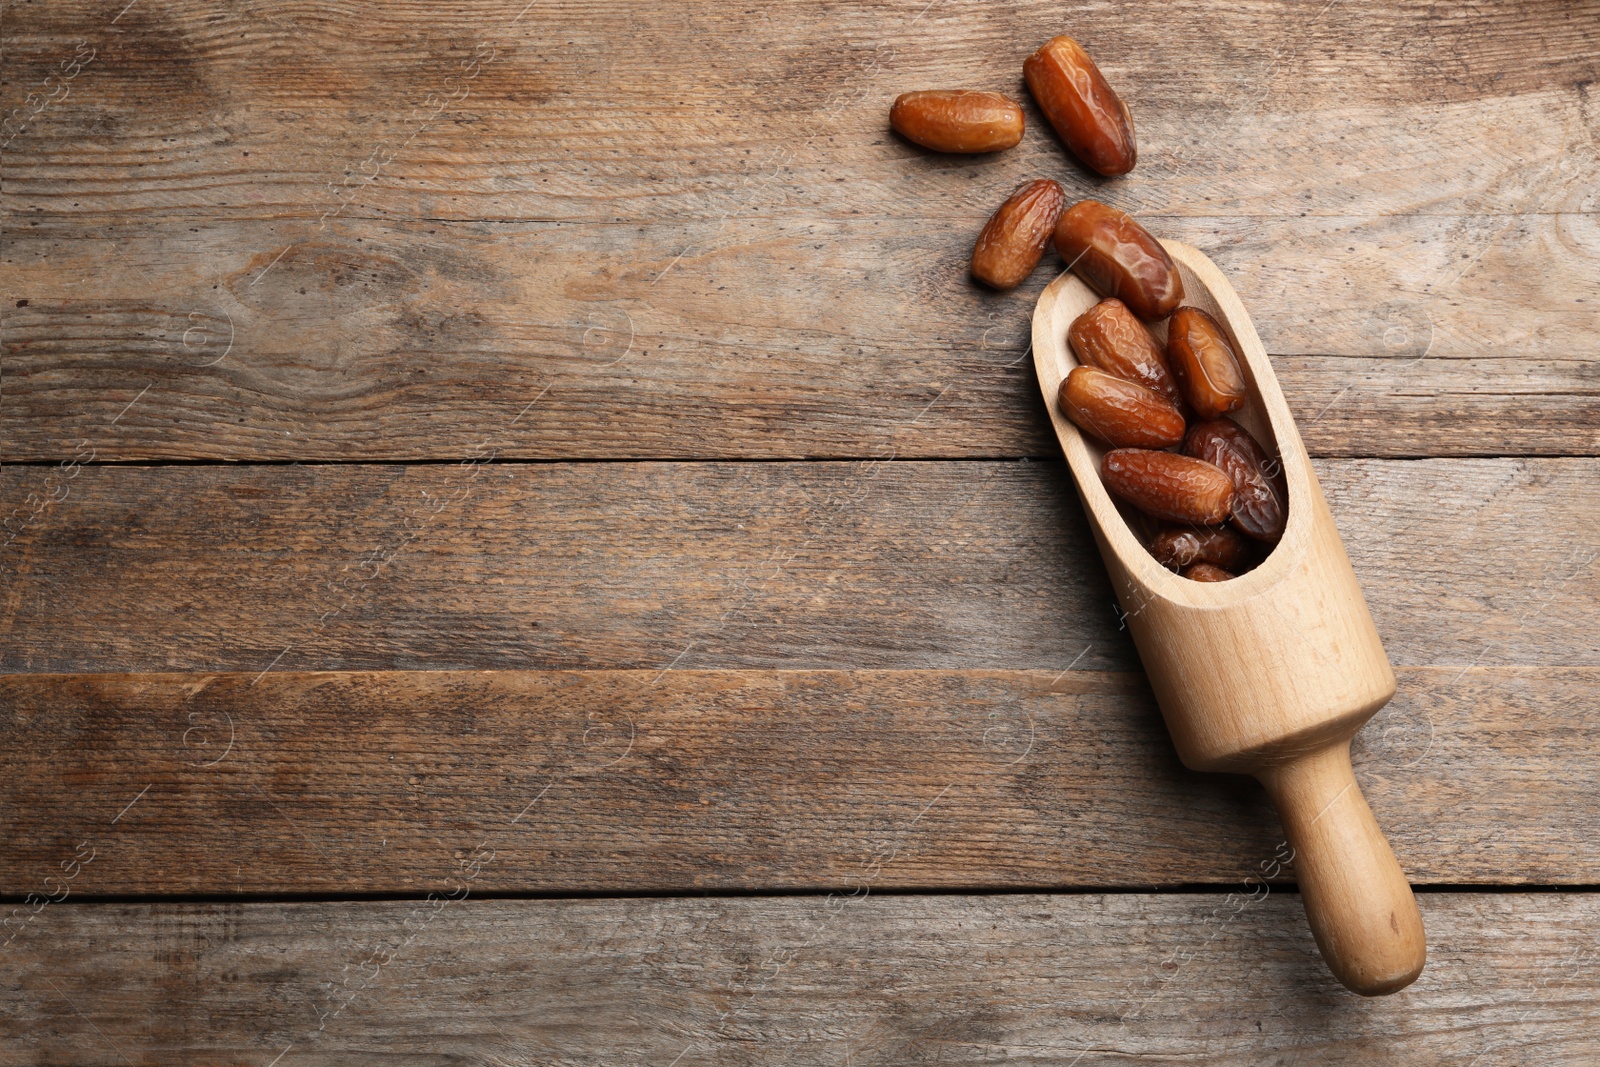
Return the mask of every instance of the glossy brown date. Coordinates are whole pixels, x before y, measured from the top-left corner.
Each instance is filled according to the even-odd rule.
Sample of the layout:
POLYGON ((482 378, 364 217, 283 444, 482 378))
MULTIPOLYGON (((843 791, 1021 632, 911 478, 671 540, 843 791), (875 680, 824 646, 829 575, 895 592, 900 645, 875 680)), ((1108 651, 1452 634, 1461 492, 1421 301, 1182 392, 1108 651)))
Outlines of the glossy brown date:
POLYGON ((1039 178, 1021 187, 996 210, 982 230, 974 248, 971 261, 971 272, 978 281, 998 290, 1009 290, 1024 281, 1037 265, 1049 243, 1064 202, 1064 194, 1058 182, 1039 178))
POLYGON ((1190 527, 1170 526, 1164 528, 1150 541, 1149 551, 1156 560, 1168 569, 1180 571, 1194 563, 1205 563, 1225 569, 1237 571, 1248 555, 1248 546, 1240 534, 1230 527, 1190 527))
POLYGON ((1131 114, 1084 49, 1070 36, 1058 36, 1048 41, 1024 62, 1024 75, 1029 88, 1038 105, 1069 150, 1088 167, 1104 176, 1117 176, 1133 170, 1138 154, 1131 114))
POLYGON ((1162 348, 1146 328, 1120 300, 1108 297, 1078 317, 1069 328, 1068 341, 1080 364, 1097 368, 1124 379, 1141 384, 1177 405, 1182 405, 1182 395, 1170 371, 1162 348))
POLYGON ((1237 359, 1220 325, 1207 313, 1195 307, 1179 307, 1169 322, 1167 351, 1168 363, 1191 407, 1202 419, 1215 419, 1242 406, 1246 398, 1246 385, 1237 359))
POLYGON ((1282 537, 1287 521, 1287 497, 1286 482, 1278 465, 1248 431, 1228 418, 1197 422, 1188 432, 1184 444, 1184 453, 1212 464, 1228 475, 1236 491, 1231 523, 1235 529, 1254 540, 1274 544, 1282 537))
POLYGON ((1193 581, 1206 582, 1223 582, 1233 579, 1236 575, 1224 569, 1204 562, 1194 564, 1183 571, 1182 576, 1193 581))
POLYGON ((1130 447, 1157 449, 1172 447, 1185 439, 1185 420, 1175 406, 1157 393, 1135 382, 1122 379, 1095 368, 1078 366, 1061 383, 1058 398, 1062 411, 1080 428, 1117 448, 1130 447))
POLYGON ((1183 287, 1176 266, 1162 245, 1128 214, 1098 202, 1085 199, 1062 212, 1054 237, 1057 250, 1069 267, 1102 295, 1118 298, 1138 317, 1150 321, 1166 318, 1183 301, 1183 287))
POLYGON ((1154 517, 1177 523, 1215 525, 1227 519, 1233 505, 1234 488, 1227 474, 1208 462, 1174 453, 1133 448, 1123 448, 1106 452, 1101 465, 1102 479, 1110 492, 1154 517))
POLYGON ((1011 148, 1020 142, 1024 129, 1024 115, 1019 103, 1001 93, 969 90, 929 90, 902 94, 893 103, 890 114, 891 127, 906 138, 924 147, 941 152, 969 154, 993 152, 1011 148))

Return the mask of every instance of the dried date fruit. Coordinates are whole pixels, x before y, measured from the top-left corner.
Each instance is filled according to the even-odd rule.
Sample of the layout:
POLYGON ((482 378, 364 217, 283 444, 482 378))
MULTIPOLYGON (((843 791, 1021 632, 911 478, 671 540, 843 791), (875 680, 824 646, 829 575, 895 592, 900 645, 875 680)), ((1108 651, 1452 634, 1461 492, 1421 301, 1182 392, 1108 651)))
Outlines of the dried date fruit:
POLYGON ((1212 316, 1201 309, 1185 306, 1173 313, 1169 326, 1167 350, 1168 363, 1191 407, 1202 419, 1214 419, 1243 405, 1247 395, 1245 381, 1237 359, 1221 327, 1212 316))
POLYGON ((1109 492, 1151 515, 1171 522, 1201 525, 1215 525, 1227 519, 1231 511, 1234 494, 1232 482, 1222 470, 1205 461, 1173 453, 1132 448, 1123 448, 1106 452, 1101 465, 1102 478, 1109 492))
POLYGON ((1238 532, 1228 526, 1206 527, 1189 527, 1169 526, 1161 530, 1149 543, 1149 551, 1156 560, 1168 569, 1180 571, 1194 563, 1204 563, 1225 569, 1237 571, 1248 555, 1248 546, 1238 532))
POLYGON ((1183 300, 1183 286, 1176 266, 1162 245, 1128 214, 1098 202, 1086 199, 1063 211, 1056 228, 1055 243, 1059 253, 1071 269, 1102 295, 1116 297, 1143 320, 1160 320, 1173 312, 1183 300))
POLYGON ((1188 431, 1183 450, 1188 455, 1215 465, 1228 475, 1235 489, 1234 509, 1230 522, 1234 528, 1254 540, 1274 544, 1281 538, 1287 522, 1287 488, 1280 467, 1248 431, 1231 420, 1223 418, 1198 422, 1188 431))
POLYGON ((992 152, 1011 148, 1020 142, 1024 128, 1024 114, 1018 103, 1002 93, 970 90, 929 90, 901 94, 893 103, 890 114, 891 128, 917 144, 936 151, 967 154, 992 152))
POLYGON ((1183 404, 1182 395, 1171 373, 1161 346, 1123 302, 1115 298, 1107 298, 1079 316, 1070 327, 1068 334, 1069 343, 1079 362, 1149 388, 1177 405, 1183 404))
POLYGON ((974 248, 971 261, 971 272, 978 281, 998 290, 1012 289, 1028 277, 1037 265, 1049 243, 1064 202, 1064 195, 1059 183, 1048 179, 1037 179, 1020 188, 998 208, 982 230, 974 248))
POLYGON ((1235 575, 1224 569, 1204 562, 1195 564, 1182 571, 1182 577, 1199 582, 1221 582, 1233 579, 1235 575))
POLYGON ((1058 36, 1048 41, 1024 62, 1024 73, 1029 89, 1039 106, 1068 149, 1089 168, 1107 177, 1125 174, 1134 168, 1137 156, 1136 139, 1130 112, 1083 48, 1070 36, 1058 36))
POLYGON ((1177 446, 1185 437, 1185 420, 1176 407, 1157 393, 1135 382, 1125 380, 1095 368, 1078 366, 1061 383, 1058 398, 1062 411, 1079 427, 1117 448, 1128 447, 1159 449, 1177 446))

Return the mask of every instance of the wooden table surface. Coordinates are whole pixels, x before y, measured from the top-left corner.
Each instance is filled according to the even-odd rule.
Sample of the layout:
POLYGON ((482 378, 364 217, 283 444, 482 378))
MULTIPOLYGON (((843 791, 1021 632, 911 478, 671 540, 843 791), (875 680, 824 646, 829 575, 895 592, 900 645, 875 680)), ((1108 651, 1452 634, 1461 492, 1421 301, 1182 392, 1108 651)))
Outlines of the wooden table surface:
POLYGON ((1593 1064, 1600 1061, 1600 732, 1600 565, 1600 3, 1561 2, 1088 5, 970 0, 742 5, 476 0, 459 3, 23 0, 0 8, 0 335, 0 895, 0 1062, 7 1064, 932 1064, 1593 1064), (1357 772, 1421 899, 1431 964, 1410 990, 1373 1002, 1342 992, 1321 965, 1282 858, 1278 821, 1253 781, 1184 771, 1160 722, 1046 421, 1026 349, 1031 307, 1059 261, 1010 294, 980 292, 965 275, 973 234, 1015 184, 1040 175, 1121 206, 1215 259, 1253 310, 1399 675, 1399 695, 1359 737, 1357 772), (886 107, 899 91, 948 85, 1022 92, 1021 58, 1059 31, 1081 38, 1134 110, 1142 147, 1136 172, 1108 183, 1075 168, 1030 105, 1024 144, 995 158, 929 155, 888 133, 886 107))

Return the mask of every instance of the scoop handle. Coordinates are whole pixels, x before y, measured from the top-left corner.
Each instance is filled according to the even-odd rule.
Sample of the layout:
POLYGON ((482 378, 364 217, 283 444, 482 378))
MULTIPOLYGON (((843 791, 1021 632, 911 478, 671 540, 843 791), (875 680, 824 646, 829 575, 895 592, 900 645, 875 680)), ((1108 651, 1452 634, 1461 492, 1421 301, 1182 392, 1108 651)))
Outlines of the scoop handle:
POLYGON ((1322 956, 1341 984, 1364 996, 1388 995, 1406 986, 1418 976, 1426 961, 1425 931, 1411 888, 1356 782, 1346 739, 1282 764, 1254 772, 1274 801, 1294 852, 1293 864, 1306 913, 1322 956))

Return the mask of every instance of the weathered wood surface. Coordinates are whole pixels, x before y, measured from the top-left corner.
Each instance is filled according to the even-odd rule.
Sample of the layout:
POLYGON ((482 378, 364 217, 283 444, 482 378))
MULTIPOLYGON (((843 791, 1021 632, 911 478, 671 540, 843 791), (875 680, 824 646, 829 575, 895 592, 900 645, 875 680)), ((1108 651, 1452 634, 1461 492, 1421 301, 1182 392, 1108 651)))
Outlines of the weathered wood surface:
MULTIPOLYGON (((795 667, 1139 669, 1069 479, 1058 461, 822 463, 18 468, 0 470, 9 543, 0 548, 0 669, 16 672, 305 669, 795 667)), ((1593 612, 1600 585, 1594 517, 1600 513, 1600 474, 1593 460, 1320 460, 1319 474, 1393 663, 1416 666, 1600 666, 1593 612)))
MULTIPOLYGON (((1025 355, 1028 311, 1048 271, 1009 297, 980 293, 964 278, 969 239, 1004 192, 1042 173, 1127 208, 1214 256, 1250 306, 1314 455, 1341 457, 1600 455, 1595 3, 1438 6, 1175 3, 1149 19, 1119 9, 949 0, 733 8, 520 0, 219 6, 191 0, 55 0, 0 8, 0 462, 0 510, 0 671, 189 671, 189 675, 0 679, 0 893, 35 895, 0 906, 0 1061, 21 1063, 878 1062, 1594 1062, 1594 894, 1422 894, 1434 956, 1420 984, 1391 1002, 1354 1002, 1326 977, 1292 896, 1245 904, 1220 894, 860 898, 874 890, 1162 886, 1242 880, 1273 860, 1278 827, 1254 785, 1177 767, 1059 463, 879 461, 1054 457, 1025 355), (904 88, 981 83, 1019 92, 1021 55, 1062 29, 1083 37, 1135 110, 1143 152, 1133 177, 1101 184, 1073 168, 1032 110, 1025 144, 998 159, 936 158, 887 134, 886 103, 904 88), (80 906, 97 894, 761 891, 853 892, 853 898, 80 906), (169 468, 77 467, 116 461, 460 460, 836 458, 842 463, 169 468), (537 668, 543 673, 307 675, 309 668, 537 668)), ((1595 885, 1592 715, 1597 493, 1594 460, 1332 461, 1318 467, 1401 679, 1401 695, 1362 736, 1359 774, 1411 874, 1422 882, 1595 885)))
MULTIPOLYGON (((837 888, 872 873, 880 888, 1147 886, 1238 882, 1272 859, 1283 834, 1261 790, 1245 777, 1194 774, 1181 768, 1141 675, 1073 671, 589 672, 13 676, 0 679, 0 748, 9 754, 0 789, 0 894, 408 893, 448 890, 459 858, 483 847, 496 856, 476 881, 479 891, 574 893, 837 888), (96 856, 66 885, 60 866, 82 847, 96 856)), ((1588 705, 1600 679, 1597 669, 1403 669, 1398 695, 1357 740, 1356 771, 1406 870, 1417 883, 1600 884, 1600 808, 1590 774, 1600 754, 1588 705)))
POLYGON ((964 276, 970 240, 996 202, 1024 178, 1050 173, 1077 195, 1106 196, 1217 259, 1250 307, 1314 452, 1325 455, 1595 454, 1600 244, 1591 174, 1600 162, 1592 86, 1600 62, 1595 4, 1492 4, 1463 11, 1347 1, 1308 13, 1296 5, 1173 5, 1149 21, 1116 9, 956 2, 695 9, 487 0, 451 7, 358 4, 308 11, 179 0, 76 1, 8 7, 0 281, 3 460, 62 459, 86 440, 102 459, 456 459, 481 447, 524 458, 980 456, 1053 455, 1025 358, 1027 312, 1048 271, 1011 296, 980 293, 964 276), (885 128, 886 103, 906 87, 980 82, 1020 92, 1020 59, 1046 35, 1077 32, 1128 97, 1140 126, 1141 167, 1115 184, 1090 179, 1070 163, 1034 111, 1025 144, 994 159, 947 159, 897 141, 885 128), (60 72, 82 43, 95 56, 73 79, 60 72))
POLYGON ((1600 903, 1592 894, 1419 894, 1430 937, 1430 966, 1414 986, 1393 997, 1365 1001, 1339 989, 1325 972, 1292 894, 1249 895, 1237 894, 932 896, 735 899, 497 901, 49 907, 5 950, 0 1053, 10 1063, 336 1065, 377 1064, 859 1064, 1012 1063, 1092 1066, 1152 1062, 1196 1064, 1365 1064, 1587 1067, 1600 1057, 1600 984, 1595 981, 1600 903))
MULTIPOLYGON (((972 174, 1029 162, 1080 175, 1030 110, 1030 136, 1015 153, 975 160, 917 153, 889 137, 880 107, 906 86, 982 83, 1025 96, 1020 61, 1052 32, 1072 32, 1086 42, 1133 108, 1140 132, 1140 168, 1114 185, 1140 207, 1320 214, 1523 211, 1532 179, 1565 162, 1543 208, 1593 210, 1578 164, 1592 151, 1583 96, 1600 65, 1595 3, 1491 1, 1469 11, 1351 0, 1312 14, 1290 3, 1172 3, 1151 20, 1108 8, 959 0, 835 3, 772 11, 709 5, 673 10, 626 2, 478 0, 451 6, 356 3, 316 10, 247 4, 218 11, 197 0, 144 0, 127 11, 115 0, 64 0, 8 10, 13 107, 81 41, 99 53, 40 116, 23 118, 9 158, 18 206, 88 216, 143 212, 243 218, 316 217, 346 168, 371 157, 345 201, 351 214, 399 217, 587 221, 604 209, 632 220, 704 214, 734 206, 803 210, 869 191, 837 189, 852 172, 813 168, 921 160, 915 171, 972 174), (717 199, 758 181, 767 200, 717 199), (1295 126, 1311 114, 1333 124, 1315 132, 1295 126)), ((924 219, 928 213, 904 195, 877 203, 879 213, 924 219)))

